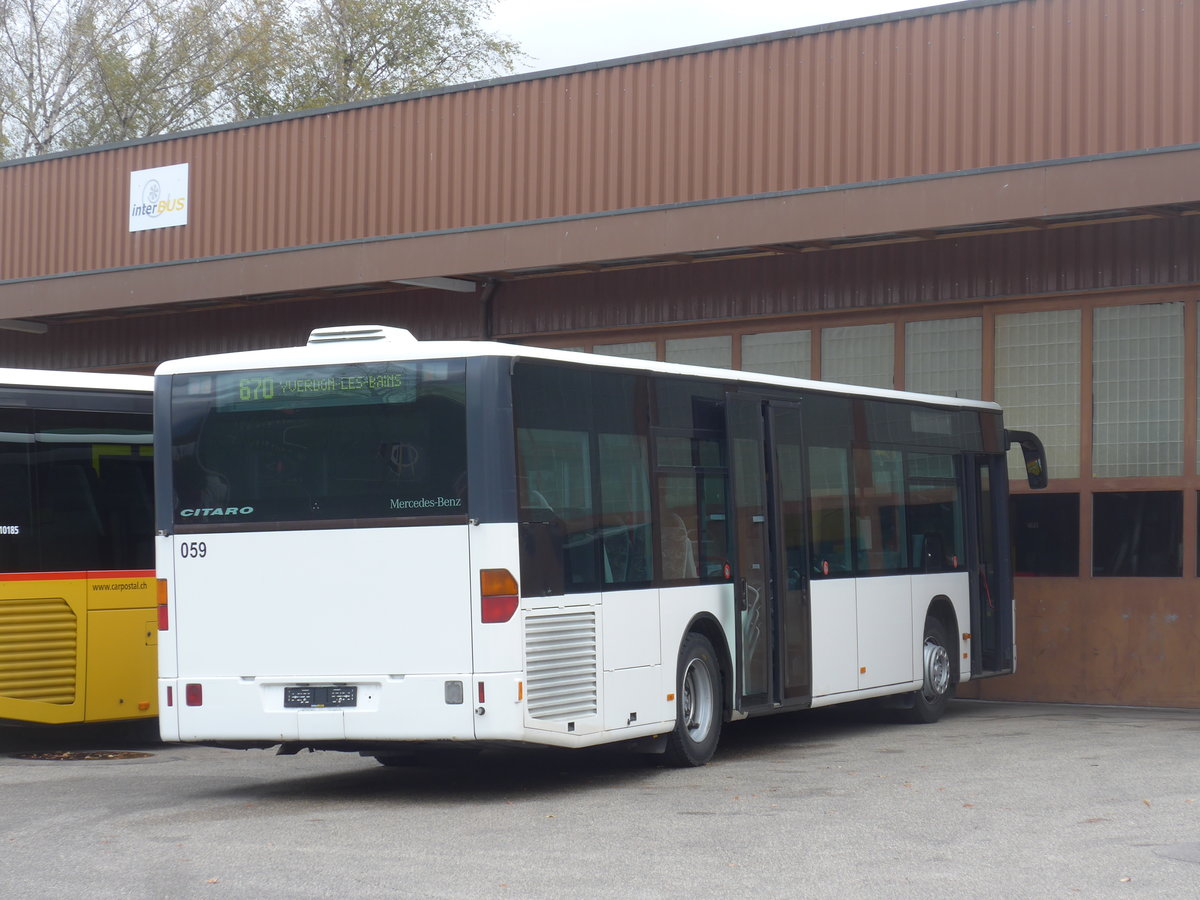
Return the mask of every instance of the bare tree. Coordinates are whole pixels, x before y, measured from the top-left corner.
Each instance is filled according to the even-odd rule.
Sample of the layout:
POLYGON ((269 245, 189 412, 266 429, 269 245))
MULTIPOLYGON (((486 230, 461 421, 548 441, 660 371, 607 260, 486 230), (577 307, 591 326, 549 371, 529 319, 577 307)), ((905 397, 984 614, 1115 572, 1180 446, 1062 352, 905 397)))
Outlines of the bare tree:
POLYGON ((184 130, 218 123, 354 101, 476 79, 511 71, 520 48, 482 28, 493 0, 0 0, 0 157, 21 157, 184 130))
POLYGON ((482 24, 492 9, 492 0, 308 0, 292 7, 282 28, 276 33, 275 69, 256 91, 246 90, 241 98, 246 116, 259 116, 357 101, 469 81, 510 72, 521 55, 519 45, 486 31, 482 24))
POLYGON ((9 150, 16 156, 38 155, 62 147, 64 134, 76 126, 90 109, 89 74, 91 64, 89 35, 98 40, 111 40, 136 12, 137 0, 0 0, 0 22, 5 27, 0 39, 0 113, 4 114, 3 130, 9 150))
POLYGON ((227 120, 237 109, 235 98, 242 85, 262 78, 267 73, 271 37, 270 4, 251 0, 140 0, 140 15, 116 36, 88 33, 88 48, 91 61, 89 92, 95 104, 91 115, 80 119, 67 138, 73 146, 84 146, 179 131, 227 120))

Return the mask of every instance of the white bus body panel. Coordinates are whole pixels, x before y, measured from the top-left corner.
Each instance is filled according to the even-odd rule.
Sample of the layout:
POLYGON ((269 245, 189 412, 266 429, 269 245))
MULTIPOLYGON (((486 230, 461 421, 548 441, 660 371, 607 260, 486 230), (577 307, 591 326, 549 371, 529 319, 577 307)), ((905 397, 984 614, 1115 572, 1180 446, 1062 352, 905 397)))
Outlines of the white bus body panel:
MULTIPOLYGON (((675 702, 664 699, 669 695, 674 695, 678 688, 677 671, 680 646, 692 623, 701 616, 712 616, 718 623, 731 657, 735 653, 737 620, 735 609, 734 586, 731 582, 690 587, 666 588, 661 591, 662 647, 662 670, 661 695, 670 709, 669 716, 673 722, 675 715, 675 702)), ((723 687, 732 708, 736 708, 733 696, 735 678, 730 677, 723 687)), ((722 653, 722 647, 715 647, 718 654, 722 653)))
POLYGON ((654 614, 658 610, 660 590, 654 589, 603 593, 602 635, 604 684, 603 697, 603 722, 605 731, 672 719, 674 715, 673 704, 667 704, 660 689, 662 666, 661 633, 659 616, 654 614))
POLYGON ((178 535, 159 541, 161 575, 170 576, 169 605, 170 629, 159 637, 165 738, 187 740, 473 739, 471 613, 474 605, 466 525, 178 535), (357 706, 343 709, 284 709, 283 688, 288 684, 356 684, 357 706), (463 703, 446 703, 446 681, 463 682, 463 703), (185 699, 188 682, 203 686, 203 705, 188 706, 185 699))
POLYGON ((715 618, 729 643, 733 638, 733 594, 731 585, 694 586, 567 595, 560 597, 526 599, 522 613, 525 623, 527 695, 525 714, 526 740, 569 746, 579 746, 669 732, 674 726, 677 665, 680 645, 692 621, 703 614, 715 618), (572 674, 556 684, 540 678, 542 650, 551 641, 544 667, 551 673, 563 666, 572 674), (592 686, 578 673, 596 672, 592 686), (593 629, 597 640, 591 650, 586 637, 593 629))
POLYGON ((814 697, 849 692, 858 688, 858 622, 855 581, 851 578, 811 582, 812 681, 814 697))
POLYGON ((969 596, 970 588, 970 576, 965 570, 912 576, 914 663, 914 679, 919 682, 923 679, 923 652, 925 615, 935 597, 949 598, 954 611, 957 630, 952 630, 946 635, 949 642, 947 649, 953 666, 957 653, 959 681, 968 681, 971 676, 970 644, 962 635, 972 631, 969 596))
MULTIPOLYGON (((856 579, 856 589, 858 626, 858 689, 867 689, 914 681, 913 645, 902 638, 913 633, 914 615, 911 576, 881 576, 856 579)), ((924 620, 923 610, 919 617, 924 620)))
POLYGON ((441 526, 339 530, 259 532, 175 536, 176 629, 186 637, 178 647, 179 676, 278 676, 304 673, 320 677, 360 672, 407 675, 471 670, 469 561, 466 527, 441 526), (182 557, 180 546, 204 542, 206 555, 182 557))
POLYGON ((960 681, 970 679, 969 644, 961 636, 970 630, 969 593, 969 573, 959 572, 814 581, 811 586, 813 683, 814 705, 828 705, 819 700, 836 696, 835 703, 918 688, 923 678, 923 634, 926 614, 936 597, 947 597, 954 610, 958 629, 949 634, 951 657, 957 653, 960 681), (907 644, 897 638, 905 633, 912 637, 907 644))

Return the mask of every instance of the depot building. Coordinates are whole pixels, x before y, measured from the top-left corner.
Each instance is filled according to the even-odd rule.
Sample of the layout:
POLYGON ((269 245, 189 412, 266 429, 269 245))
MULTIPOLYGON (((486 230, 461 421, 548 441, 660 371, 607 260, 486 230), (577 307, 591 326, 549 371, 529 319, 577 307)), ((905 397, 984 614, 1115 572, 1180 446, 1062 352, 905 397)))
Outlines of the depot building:
POLYGON ((1012 544, 1017 572, 1018 674, 962 687, 981 698, 1200 707, 1200 605, 1197 317, 1200 289, 1200 6, 1165 0, 972 0, 931 8, 478 83, 0 165, 0 366, 148 372, 164 358, 302 344, 313 327, 365 323, 403 326, 422 339, 488 339, 992 400, 1005 406, 1008 427, 1036 431, 1048 448, 1051 488, 1034 494, 1014 479, 1012 544))

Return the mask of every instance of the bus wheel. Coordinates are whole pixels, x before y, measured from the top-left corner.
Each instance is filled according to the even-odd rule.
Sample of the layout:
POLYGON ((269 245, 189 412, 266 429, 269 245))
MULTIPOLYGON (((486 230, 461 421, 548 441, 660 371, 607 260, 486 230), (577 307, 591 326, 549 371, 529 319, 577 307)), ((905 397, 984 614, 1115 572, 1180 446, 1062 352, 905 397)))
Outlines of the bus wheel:
POLYGON ((950 652, 946 628, 940 619, 930 616, 925 620, 922 660, 923 684, 921 689, 913 693, 913 706, 908 712, 909 721, 919 724, 933 723, 940 719, 954 691, 954 682, 952 666, 953 658, 950 652))
POLYGON ((715 652, 708 639, 698 633, 689 633, 681 646, 677 669, 676 724, 667 741, 664 760, 670 765, 678 767, 700 766, 706 764, 713 756, 719 739, 722 721, 722 700, 720 671, 715 652))

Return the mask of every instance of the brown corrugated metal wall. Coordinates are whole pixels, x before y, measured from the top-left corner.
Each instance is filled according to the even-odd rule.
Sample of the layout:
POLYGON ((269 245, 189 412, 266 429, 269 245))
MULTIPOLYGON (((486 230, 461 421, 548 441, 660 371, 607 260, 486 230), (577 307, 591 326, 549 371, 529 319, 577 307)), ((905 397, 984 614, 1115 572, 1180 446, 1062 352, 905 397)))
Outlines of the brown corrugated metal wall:
POLYGON ((1001 0, 925 15, 905 15, 857 27, 807 30, 792 37, 479 87, 76 155, 0 167, 0 281, 410 233, 808 188, 1200 142, 1200 11, 1192 0, 1001 0), (128 233, 126 209, 129 171, 181 162, 192 164, 188 227, 128 233))
POLYGON ((1200 215, 1099 224, 1067 229, 969 237, 756 258, 738 261, 698 263, 605 273, 590 277, 536 279, 504 286, 497 297, 494 333, 499 337, 522 337, 658 325, 708 322, 920 304, 991 300, 1197 283, 1200 277, 1200 215))
MULTIPOLYGON (((732 320, 767 320, 790 316, 907 306, 1171 287, 1200 283, 1200 216, 1185 216, 857 248, 526 279, 501 284, 493 300, 492 334, 499 339, 576 342, 578 335, 666 327, 674 330, 711 323, 727 328, 732 320)), ((151 367, 163 358, 303 343, 311 328, 350 322, 375 322, 407 327, 423 340, 479 338, 481 313, 478 295, 398 289, 364 296, 329 296, 308 300, 269 301, 230 309, 172 309, 170 313, 63 325, 42 336, 0 331, 0 356, 5 365, 94 369, 151 367)))

